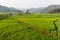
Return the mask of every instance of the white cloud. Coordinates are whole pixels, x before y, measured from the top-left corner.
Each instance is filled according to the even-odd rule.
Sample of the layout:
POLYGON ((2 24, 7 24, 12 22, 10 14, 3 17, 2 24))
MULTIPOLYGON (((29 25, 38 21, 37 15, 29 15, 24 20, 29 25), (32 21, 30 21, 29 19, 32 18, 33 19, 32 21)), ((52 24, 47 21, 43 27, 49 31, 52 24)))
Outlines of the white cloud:
POLYGON ((42 7, 54 4, 60 4, 60 0, 0 0, 0 5, 2 5, 10 7, 21 8, 31 8, 42 7))

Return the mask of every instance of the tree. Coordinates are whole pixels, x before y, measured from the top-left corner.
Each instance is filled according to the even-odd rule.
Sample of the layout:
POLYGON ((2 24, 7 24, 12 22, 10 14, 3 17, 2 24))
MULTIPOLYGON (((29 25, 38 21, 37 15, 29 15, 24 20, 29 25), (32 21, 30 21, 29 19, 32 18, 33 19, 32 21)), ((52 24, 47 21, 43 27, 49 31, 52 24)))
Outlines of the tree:
POLYGON ((27 9, 26 14, 29 14, 29 10, 28 11, 27 9))
POLYGON ((47 13, 56 13, 60 12, 60 8, 55 9, 51 10, 47 13))

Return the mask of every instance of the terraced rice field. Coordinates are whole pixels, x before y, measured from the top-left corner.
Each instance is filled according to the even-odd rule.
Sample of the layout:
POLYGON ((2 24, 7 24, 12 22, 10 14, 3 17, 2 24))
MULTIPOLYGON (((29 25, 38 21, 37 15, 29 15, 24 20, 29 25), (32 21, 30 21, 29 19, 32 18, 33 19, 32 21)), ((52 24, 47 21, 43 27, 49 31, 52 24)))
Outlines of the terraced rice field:
POLYGON ((0 40, 60 40, 60 14, 29 14, 31 15, 27 14, 25 15, 18 15, 14 16, 4 19, 0 20, 0 40), (53 30, 51 34, 50 31, 50 29, 54 29, 53 21, 56 20, 57 18, 57 22, 56 23, 58 27, 58 37, 56 36, 56 32, 54 31, 53 30))

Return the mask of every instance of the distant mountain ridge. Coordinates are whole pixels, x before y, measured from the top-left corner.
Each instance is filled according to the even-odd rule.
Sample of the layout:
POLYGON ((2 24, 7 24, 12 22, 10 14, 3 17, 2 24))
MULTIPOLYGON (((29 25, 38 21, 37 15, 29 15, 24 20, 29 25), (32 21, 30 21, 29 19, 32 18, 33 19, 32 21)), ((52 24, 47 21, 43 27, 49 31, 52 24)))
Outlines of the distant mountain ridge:
POLYGON ((47 7, 40 12, 48 12, 52 10, 60 8, 60 5, 51 5, 47 7))
POLYGON ((0 12, 23 12, 21 10, 13 8, 11 8, 4 6, 0 5, 0 12))
POLYGON ((44 10, 44 7, 43 7, 39 8, 35 8, 27 9, 31 12, 41 12, 43 8, 44 10))
POLYGON ((27 9, 31 12, 37 12, 46 13, 52 10, 60 8, 60 5, 49 5, 48 7, 43 7, 37 8, 33 8, 27 9))

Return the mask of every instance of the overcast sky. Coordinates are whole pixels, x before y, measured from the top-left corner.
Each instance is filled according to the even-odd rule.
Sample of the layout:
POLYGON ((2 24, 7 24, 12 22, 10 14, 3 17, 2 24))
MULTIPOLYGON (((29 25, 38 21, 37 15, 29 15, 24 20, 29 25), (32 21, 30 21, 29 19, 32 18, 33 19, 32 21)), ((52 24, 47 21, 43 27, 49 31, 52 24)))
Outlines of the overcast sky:
POLYGON ((49 5, 56 5, 54 4, 59 5, 60 4, 60 0, 0 0, 0 5, 11 7, 20 8, 18 9, 25 8, 36 8, 41 7, 45 7, 49 5))

